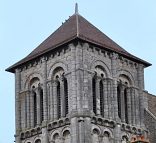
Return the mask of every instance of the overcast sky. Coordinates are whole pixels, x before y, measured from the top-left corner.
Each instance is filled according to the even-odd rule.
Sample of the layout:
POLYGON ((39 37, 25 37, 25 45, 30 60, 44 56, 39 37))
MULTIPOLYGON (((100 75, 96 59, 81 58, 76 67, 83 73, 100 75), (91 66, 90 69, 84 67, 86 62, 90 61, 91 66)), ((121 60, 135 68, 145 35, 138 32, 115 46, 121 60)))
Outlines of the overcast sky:
POLYGON ((0 0, 0 53, 1 51, 0 60, 0 86, 1 84, 0 93, 1 97, 0 104, 0 143, 13 143, 14 139, 14 95, 14 75, 10 73, 3 71, 8 67, 21 59, 27 55, 35 48, 46 38, 60 26, 67 19, 74 13, 74 6, 76 2, 78 2, 79 8, 79 13, 116 42, 122 47, 128 51, 136 56, 145 60, 153 64, 153 65, 145 70, 145 90, 147 90, 151 93, 156 95, 156 44, 156 0, 96 0, 76 0, 78 1, 70 0, 57 0, 56 2, 51 0, 28 0, 24 1, 20 0, 0 0))

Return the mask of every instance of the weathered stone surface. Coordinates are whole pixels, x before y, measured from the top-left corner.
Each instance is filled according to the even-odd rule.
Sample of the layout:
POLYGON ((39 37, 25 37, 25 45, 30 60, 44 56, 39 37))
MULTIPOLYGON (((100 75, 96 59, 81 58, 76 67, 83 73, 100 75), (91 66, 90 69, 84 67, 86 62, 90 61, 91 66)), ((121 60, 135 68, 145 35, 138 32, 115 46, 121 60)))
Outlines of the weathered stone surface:
POLYGON ((16 100, 16 136, 16 143, 68 143, 122 143, 130 140, 138 135, 144 135, 145 139, 149 137, 152 143, 155 143, 156 128, 155 111, 152 107, 156 103, 149 104, 155 98, 151 96, 148 103, 147 93, 144 92, 144 66, 137 60, 123 56, 124 54, 119 53, 97 45, 78 39, 74 41, 68 41, 68 44, 62 46, 25 63, 17 69, 15 70, 16 100), (151 110, 154 114, 149 114, 151 110), (148 130, 150 134, 146 135, 148 130), (149 112, 147 109, 149 105, 149 112))

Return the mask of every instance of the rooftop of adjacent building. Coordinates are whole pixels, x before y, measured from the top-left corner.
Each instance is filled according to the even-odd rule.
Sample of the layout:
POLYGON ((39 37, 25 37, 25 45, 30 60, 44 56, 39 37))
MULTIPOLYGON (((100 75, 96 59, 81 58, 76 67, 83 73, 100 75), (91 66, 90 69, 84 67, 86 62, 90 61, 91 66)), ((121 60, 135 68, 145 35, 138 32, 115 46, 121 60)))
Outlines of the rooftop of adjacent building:
POLYGON ((148 94, 148 108, 152 114, 156 117, 156 96, 151 94, 148 94))

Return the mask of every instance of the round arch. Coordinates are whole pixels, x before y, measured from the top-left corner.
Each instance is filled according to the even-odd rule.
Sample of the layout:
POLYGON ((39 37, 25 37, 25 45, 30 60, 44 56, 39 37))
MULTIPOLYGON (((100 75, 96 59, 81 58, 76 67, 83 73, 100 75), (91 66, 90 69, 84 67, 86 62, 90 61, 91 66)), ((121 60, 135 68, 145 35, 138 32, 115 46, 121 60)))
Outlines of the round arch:
POLYGON ((50 140, 53 141, 54 135, 58 134, 60 138, 60 132, 57 130, 56 130, 52 132, 50 136, 50 140))
POLYGON ((48 72, 48 80, 51 80, 51 78, 55 69, 59 67, 61 67, 64 71, 66 74, 68 69, 67 66, 67 65, 62 62, 57 62, 52 65, 51 66, 49 71, 48 72))
POLYGON ((135 84, 135 81, 133 76, 129 71, 125 70, 118 70, 117 73, 116 77, 119 78, 121 74, 122 75, 123 75, 127 77, 130 81, 132 86, 136 85, 135 84))
POLYGON ((69 131, 71 134, 71 130, 70 127, 64 127, 61 132, 62 134, 62 136, 65 131, 69 131))
POLYGON ((105 72, 106 73, 106 77, 111 78, 111 72, 109 68, 103 61, 97 60, 98 61, 93 61, 91 64, 90 68, 93 72, 96 66, 101 66, 105 72))
POLYGON ((67 129, 62 132, 62 136, 64 140, 64 143, 68 143, 71 142, 71 133, 69 129, 67 129))
POLYGON ((33 78, 38 78, 41 84, 42 82, 43 84, 43 79, 41 74, 36 72, 37 73, 31 73, 26 80, 24 85, 25 89, 27 89, 28 91, 30 83, 33 78))
POLYGON ((38 143, 38 141, 41 141, 42 143, 42 141, 41 137, 35 137, 33 143, 38 143))
POLYGON ((100 128, 96 127, 93 127, 91 131, 92 135, 92 142, 97 143, 99 143, 99 136, 101 136, 101 132, 100 128))
POLYGON ((101 131, 100 127, 96 125, 93 125, 91 131, 92 135, 93 133, 93 131, 96 130, 100 133, 99 134, 100 136, 102 132, 101 131))
POLYGON ((103 136, 105 132, 108 132, 110 136, 110 138, 113 138, 113 134, 111 130, 107 128, 106 127, 103 131, 103 136))
POLYGON ((27 140, 23 143, 32 143, 32 141, 31 140, 27 140))
POLYGON ((130 138, 129 134, 123 132, 120 137, 121 139, 122 140, 125 136, 128 140, 128 142, 130 138))

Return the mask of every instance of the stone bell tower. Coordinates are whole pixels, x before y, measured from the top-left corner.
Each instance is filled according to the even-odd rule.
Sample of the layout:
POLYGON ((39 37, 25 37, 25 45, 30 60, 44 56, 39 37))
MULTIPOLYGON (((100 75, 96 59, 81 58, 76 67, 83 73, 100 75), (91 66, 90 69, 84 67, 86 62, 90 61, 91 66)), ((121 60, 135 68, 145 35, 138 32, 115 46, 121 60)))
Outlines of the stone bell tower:
POLYGON ((144 122, 144 110, 146 107, 146 100, 143 96, 144 88, 144 69, 151 64, 132 55, 122 48, 94 26, 90 23, 78 13, 78 7, 76 6, 75 13, 53 33, 26 57, 6 70, 15 74, 15 80, 16 92, 15 96, 16 102, 16 135, 15 133, 16 143, 125 143, 141 135, 147 138, 147 131, 144 122))

